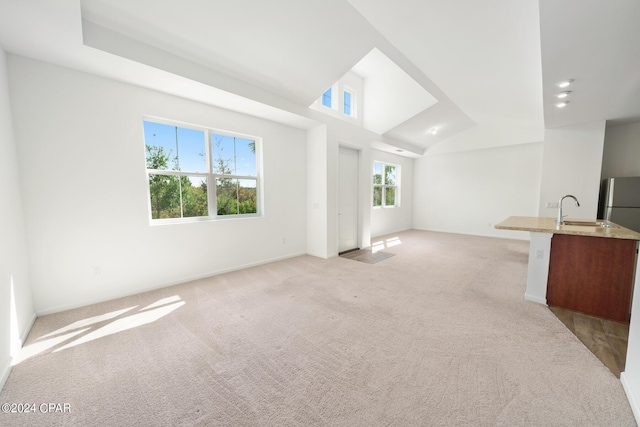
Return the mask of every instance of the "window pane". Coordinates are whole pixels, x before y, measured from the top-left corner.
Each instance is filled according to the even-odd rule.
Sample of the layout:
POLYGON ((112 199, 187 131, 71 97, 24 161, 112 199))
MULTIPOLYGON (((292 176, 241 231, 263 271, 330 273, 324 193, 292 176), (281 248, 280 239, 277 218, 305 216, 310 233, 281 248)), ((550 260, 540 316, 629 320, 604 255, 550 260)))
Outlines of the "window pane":
POLYGON ((373 191, 374 189, 373 196, 373 206, 382 206, 382 187, 380 186, 374 186, 373 191))
POLYGON ((208 216, 207 184, 205 176, 191 177, 182 176, 180 179, 182 193, 183 213, 183 217, 189 217, 208 216))
POLYGON ((381 163, 374 163, 373 176, 373 183, 376 184, 382 184, 382 180, 383 166, 381 163))
POLYGON ((322 105, 327 106, 325 107, 331 108, 332 106, 332 88, 329 88, 323 93, 322 98, 322 105))
POLYGON ((385 187, 385 206, 395 206, 396 203, 395 198, 396 188, 394 187, 385 187))
POLYGON ((257 213, 257 203, 256 180, 242 180, 226 178, 217 178, 217 215, 229 215, 257 213))
POLYGON ((175 176, 160 175, 154 174, 149 174, 150 203, 151 205, 152 219, 171 218, 181 218, 180 205, 180 187, 179 178, 175 176))
POLYGON ((177 170, 178 165, 177 160, 177 140, 176 127, 162 124, 144 121, 144 136, 146 151, 146 157, 147 169, 168 170, 177 170))
POLYGON ((161 170, 179 170, 193 172, 206 172, 206 163, 204 139, 204 132, 197 130, 144 121, 144 132, 146 151, 147 168, 161 170))
POLYGON ((344 108, 343 110, 344 114, 351 116, 351 93, 345 90, 344 95, 344 108))
POLYGON ((220 174, 235 174, 234 153, 234 137, 212 133, 211 136, 212 163, 213 173, 220 174))
POLYGON ((217 134, 211 134, 213 173, 220 174, 227 174, 247 176, 257 176, 256 163, 256 142, 252 140, 217 134))
POLYGON ((189 172, 206 172, 206 165, 205 142, 204 132, 197 130, 177 127, 177 146, 178 170, 189 172))
POLYGON ((238 209, 240 214, 250 214, 257 213, 257 192, 256 188, 257 180, 238 180, 238 209))
POLYGON ((396 183, 395 166, 391 166, 387 165, 385 167, 385 185, 396 185, 396 183))
POLYGON ((235 138, 235 150, 236 154, 235 163, 236 175, 247 176, 256 176, 256 151, 255 141, 241 138, 235 138))
POLYGON ((238 197, 237 180, 230 178, 216 178, 216 192, 217 214, 220 215, 234 215, 238 213, 237 199, 238 197))

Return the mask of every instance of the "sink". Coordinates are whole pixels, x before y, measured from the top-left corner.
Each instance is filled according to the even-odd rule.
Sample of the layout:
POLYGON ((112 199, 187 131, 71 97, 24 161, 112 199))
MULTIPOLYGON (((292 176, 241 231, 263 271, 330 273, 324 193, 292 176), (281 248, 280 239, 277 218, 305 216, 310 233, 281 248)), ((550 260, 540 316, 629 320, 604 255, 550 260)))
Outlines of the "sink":
POLYGON ((562 225, 577 226, 599 227, 608 228, 615 228, 615 225, 610 224, 606 222, 600 221, 577 220, 565 220, 562 225))

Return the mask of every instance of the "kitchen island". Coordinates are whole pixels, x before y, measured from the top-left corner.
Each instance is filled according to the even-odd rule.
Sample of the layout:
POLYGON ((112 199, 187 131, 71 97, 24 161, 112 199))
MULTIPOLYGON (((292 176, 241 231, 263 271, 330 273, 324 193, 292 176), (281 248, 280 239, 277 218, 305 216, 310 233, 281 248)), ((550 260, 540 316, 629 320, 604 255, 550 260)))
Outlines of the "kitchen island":
POLYGON ((629 324, 630 310, 635 274, 637 267, 637 251, 640 234, 636 232, 607 221, 566 220, 567 224, 557 225, 555 218, 513 216, 496 225, 496 229, 527 231, 531 233, 526 290, 525 299, 536 302, 565 308, 629 324))

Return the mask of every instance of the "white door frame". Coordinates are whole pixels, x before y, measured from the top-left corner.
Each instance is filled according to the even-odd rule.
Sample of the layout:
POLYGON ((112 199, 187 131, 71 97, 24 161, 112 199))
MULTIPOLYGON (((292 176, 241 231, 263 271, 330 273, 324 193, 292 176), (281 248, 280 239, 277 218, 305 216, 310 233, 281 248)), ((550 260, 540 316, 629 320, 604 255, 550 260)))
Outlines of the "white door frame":
POLYGON ((360 170, 361 150, 345 145, 340 144, 338 147, 338 163, 337 196, 338 200, 337 207, 338 207, 337 212, 338 217, 337 220, 338 231, 337 236, 338 242, 338 253, 354 249, 359 249, 360 247, 361 236, 360 209, 360 170), (354 239, 352 247, 341 247, 342 242, 340 237, 341 223, 341 214, 342 208, 340 197, 342 189, 341 174, 342 162, 341 154, 345 151, 355 153, 355 161, 354 163, 355 171, 353 171, 353 184, 355 188, 355 196, 353 202, 353 209, 356 211, 352 213, 354 219, 354 239))

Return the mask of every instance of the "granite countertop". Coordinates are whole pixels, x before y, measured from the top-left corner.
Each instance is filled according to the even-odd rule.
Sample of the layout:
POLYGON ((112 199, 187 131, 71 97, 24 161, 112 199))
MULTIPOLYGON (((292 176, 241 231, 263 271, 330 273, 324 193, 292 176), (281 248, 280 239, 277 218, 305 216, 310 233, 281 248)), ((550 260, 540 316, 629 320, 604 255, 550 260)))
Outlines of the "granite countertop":
MULTIPOLYGON (((576 225, 556 225, 556 219, 549 217, 533 217, 513 216, 494 226, 498 229, 525 231, 585 236, 623 239, 640 240, 640 233, 634 231, 605 220, 596 220, 600 223, 610 224, 612 227, 576 225)), ((590 221, 583 219, 574 219, 573 221, 590 221)), ((565 219, 565 221, 572 221, 571 219, 565 219)))

